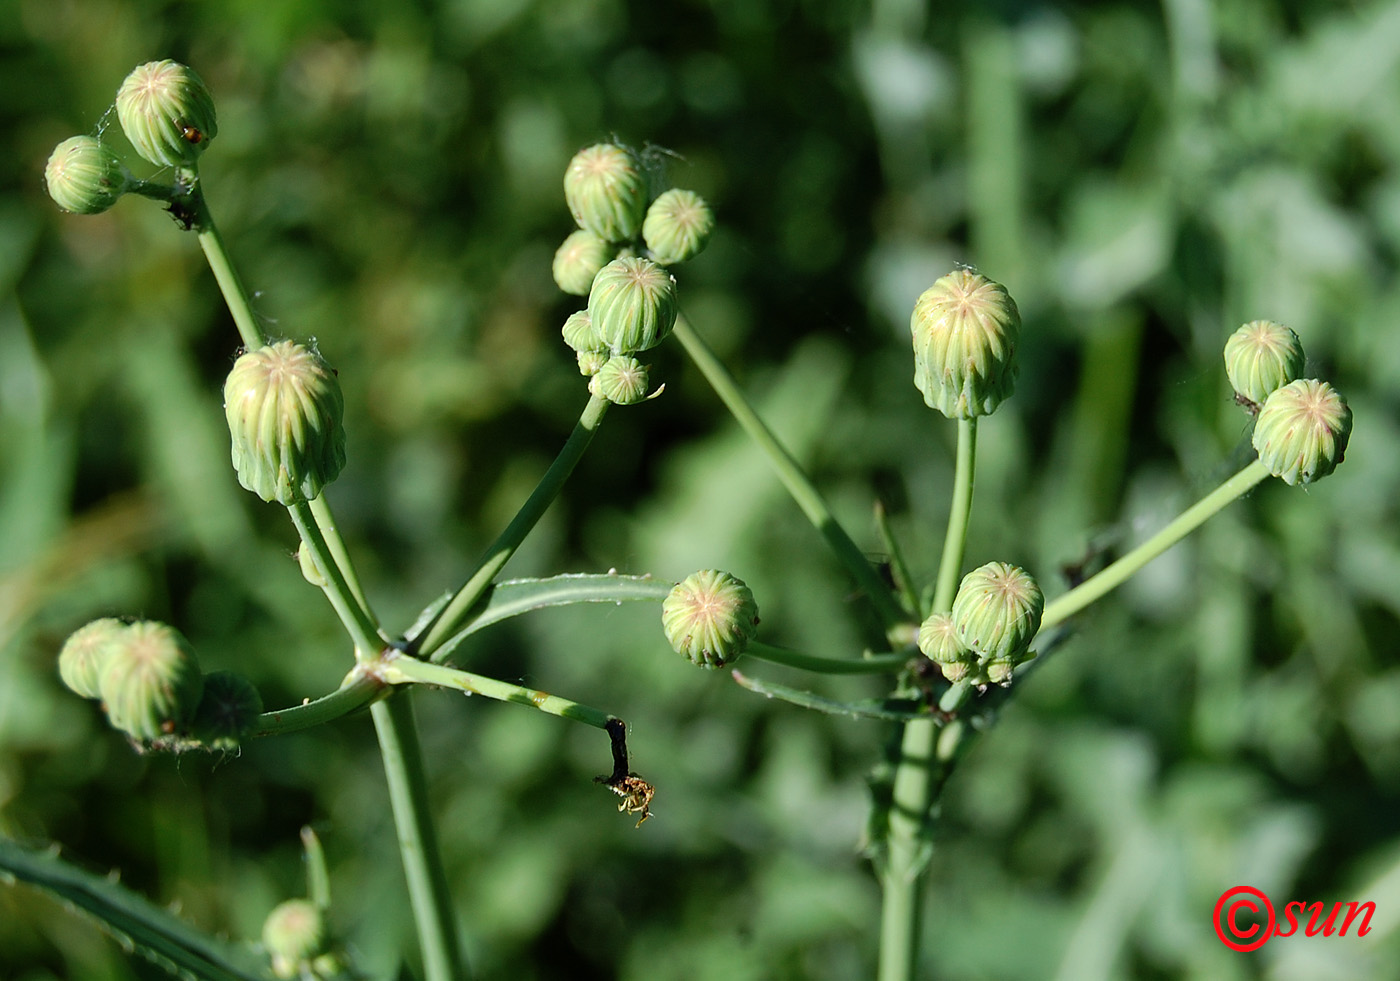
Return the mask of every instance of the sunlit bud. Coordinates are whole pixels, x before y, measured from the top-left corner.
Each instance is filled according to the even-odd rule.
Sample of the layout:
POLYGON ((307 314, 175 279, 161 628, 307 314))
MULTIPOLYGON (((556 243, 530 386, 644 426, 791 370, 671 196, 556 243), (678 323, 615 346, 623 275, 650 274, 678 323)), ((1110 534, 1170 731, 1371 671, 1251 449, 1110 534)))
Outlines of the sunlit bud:
POLYGON ((126 629, 126 623, 114 618, 103 618, 91 622, 80 628, 68 637, 59 653, 58 666, 61 679, 67 687, 84 698, 96 699, 101 697, 99 688, 102 671, 116 641, 126 629))
POLYGON ((727 573, 714 570, 704 570, 692 574, 672 589, 662 604, 662 623, 668 641, 674 650, 702 667, 720 667, 732 662, 741 655, 754 635, 758 624, 757 607, 751 591, 743 581, 727 573))
POLYGON ((643 401, 648 397, 648 373, 646 368, 633 357, 625 355, 610 357, 591 378, 589 384, 590 393, 618 405, 628 405, 643 401))
POLYGON ((642 228, 643 239, 653 259, 664 266, 670 266, 689 260, 704 249, 714 228, 714 217, 704 199, 694 192, 675 188, 663 192, 648 208, 642 228))
POLYGON ((653 347, 669 334, 678 315, 674 279, 660 265, 642 258, 628 257, 611 261, 595 277, 588 301, 588 311, 592 324, 604 346, 614 354, 633 354, 653 347))
POLYGON ((151 741, 187 730, 199 703, 203 687, 203 678, 196 659, 185 638, 171 626, 153 621, 138 621, 126 626, 112 641, 100 677, 99 692, 111 724, 136 740, 151 741))
POLYGON ((580 229, 569 235, 555 253, 552 266, 554 280, 561 290, 572 295, 586 296, 598 271, 612 259, 616 250, 605 241, 591 232, 580 229))
POLYGON ((1238 396, 1256 406, 1262 404, 1272 392, 1297 378, 1304 368, 1304 354, 1298 335, 1288 327, 1266 320, 1257 320, 1243 325, 1228 338, 1223 352, 1228 378, 1238 396))
POLYGON ((191 68, 170 60, 162 60, 141 65, 131 72, 120 87, 116 100, 117 115, 123 130, 138 153, 149 162, 163 166, 179 166, 193 163, 217 134, 217 123, 213 99, 206 85, 191 68))
POLYGON ((1268 396, 1258 414, 1252 441, 1261 461, 1270 472, 1290 485, 1309 484, 1331 473, 1343 459, 1352 427, 1352 414, 1344 398, 1326 382, 1315 380, 1296 380, 1276 390, 1268 396))
POLYGON ((602 143, 581 150, 572 159, 566 171, 564 182, 566 202, 579 227, 607 242, 617 243, 634 239, 641 226, 646 205, 646 181, 632 152, 618 145, 602 143))
POLYGON ((927 404, 953 419, 967 419, 990 413, 1013 392, 1017 368, 1015 357, 1021 323, 1017 306, 1003 286, 969 270, 959 269, 941 278, 918 298, 910 321, 916 367, 915 382, 927 404))
POLYGON ((593 351, 605 351, 607 347, 599 336, 586 309, 570 314, 561 328, 561 333, 566 344, 576 352, 593 351))
POLYGON ((952 607, 952 619, 959 639, 985 662, 993 660, 1012 660, 1025 652, 1039 628, 1044 605, 1043 593, 1033 577, 1019 567, 999 562, 992 562, 970 572, 961 581, 952 607))
POLYGON ((116 154, 105 144, 90 136, 73 136, 58 144, 48 159, 45 169, 46 188, 53 201, 64 211, 80 214, 96 214, 109 209, 127 188, 127 176, 116 154))

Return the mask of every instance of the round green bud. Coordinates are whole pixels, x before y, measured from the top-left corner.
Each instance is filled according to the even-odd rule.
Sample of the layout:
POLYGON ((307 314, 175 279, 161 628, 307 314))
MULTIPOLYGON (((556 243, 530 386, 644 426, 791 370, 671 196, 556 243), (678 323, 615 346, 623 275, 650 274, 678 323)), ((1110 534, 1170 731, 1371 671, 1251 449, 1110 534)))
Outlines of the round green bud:
POLYGON ((672 648, 701 667, 721 667, 736 660, 743 652, 754 635, 758 624, 757 607, 751 591, 743 581, 727 573, 714 570, 702 570, 691 575, 673 588, 661 605, 663 629, 672 648))
POLYGON ((1013 660, 1025 652, 1039 628, 1044 607, 1043 593, 1033 577, 1019 567, 999 562, 992 562, 970 572, 961 581, 952 607, 952 620, 959 639, 984 662, 995 660, 1013 660))
POLYGON ((202 694, 195 713, 192 725, 193 734, 206 748, 231 751, 236 749, 242 739, 255 729, 263 709, 263 703, 259 693, 250 681, 242 676, 230 671, 216 671, 205 676, 202 694))
POLYGON ((1273 475, 1290 485, 1309 484, 1331 473, 1343 459, 1352 427, 1352 414, 1344 398, 1327 383, 1316 380, 1296 380, 1279 388, 1268 396, 1258 414, 1252 441, 1261 461, 1273 475))
POLYGON ((1021 323, 1017 306, 1004 287, 970 270, 961 269, 944 276, 918 298, 910 321, 916 369, 915 382, 927 404, 952 419, 968 419, 990 413, 1013 392, 1017 368, 1015 356, 1021 323))
POLYGON ((688 260, 699 254, 707 244, 714 227, 714 217, 704 199, 692 191, 673 188, 664 192, 649 206, 642 227, 643 239, 653 259, 664 266, 671 266, 688 260))
POLYGON ((608 359, 589 380, 589 393, 618 405, 631 405, 648 399, 648 370, 632 356, 618 355, 608 359))
POLYGON ((609 262, 595 277, 588 301, 588 313, 603 345, 614 354, 631 354, 654 347, 669 334, 677 317, 677 305, 674 279, 662 267, 651 261, 636 257, 626 257, 609 262))
POLYGON ((343 399, 335 373, 315 351, 288 339, 240 355, 226 381, 224 391, 226 417, 232 438, 231 458, 242 486, 268 501, 276 500, 285 505, 312 500, 337 477, 345 462, 345 437, 342 423, 343 399))
POLYGON ((1298 378, 1304 368, 1304 355, 1300 340, 1294 331, 1287 327, 1267 320, 1257 320, 1243 325, 1228 338, 1224 350, 1224 359, 1229 380, 1238 397, 1248 404, 1261 405, 1273 391, 1298 378))
POLYGON ((589 293, 594 278, 600 269, 614 257, 615 249, 592 232, 580 229, 569 235, 555 253, 552 266, 554 280, 561 290, 572 295, 585 296, 589 293))
POLYGON ((918 645, 920 650, 938 665, 945 678, 951 682, 959 681, 968 675, 977 660, 977 655, 963 644, 955 629, 951 615, 940 613, 931 614, 921 625, 918 634, 918 645))
POLYGON ((321 954, 327 941, 322 910, 314 903, 305 899, 291 899, 280 904, 271 911, 263 924, 262 941, 271 958, 274 973, 281 978, 294 978, 301 972, 302 965, 321 954))
POLYGON ((64 211, 79 214, 97 214, 109 209, 126 190, 128 178, 115 152, 96 138, 89 136, 73 136, 58 144, 48 159, 45 169, 46 188, 53 201, 64 211))
POLYGON ((597 351, 589 350, 577 352, 576 358, 580 374, 589 377, 596 375, 607 362, 610 356, 607 351, 597 351))
POLYGON ((170 60, 162 60, 141 65, 131 72, 120 87, 116 100, 116 108, 121 127, 140 156, 151 163, 163 166, 180 166, 194 163, 217 133, 217 123, 213 99, 206 85, 191 68, 170 60))
POLYGON ((646 182, 634 154, 628 148, 603 142, 581 150, 572 159, 565 173, 564 186, 567 205, 578 226, 607 242, 624 242, 635 238, 642 224, 646 203, 646 182))
POLYGON ((562 326, 561 331, 565 343, 576 352, 597 351, 605 351, 607 347, 597 333, 587 310, 580 310, 570 315, 562 326))
POLYGON ((152 741, 187 730, 199 704, 203 688, 203 679, 196 659, 188 643, 180 633, 168 625, 152 621, 138 621, 128 625, 116 638, 106 656, 99 684, 99 692, 111 724, 134 739, 152 741))
POLYGON ((100 698, 100 682, 102 671, 115 643, 128 627, 124 622, 115 618, 103 618, 91 622, 80 628, 68 637, 59 653, 58 666, 61 679, 68 688, 84 698, 93 699, 100 698))

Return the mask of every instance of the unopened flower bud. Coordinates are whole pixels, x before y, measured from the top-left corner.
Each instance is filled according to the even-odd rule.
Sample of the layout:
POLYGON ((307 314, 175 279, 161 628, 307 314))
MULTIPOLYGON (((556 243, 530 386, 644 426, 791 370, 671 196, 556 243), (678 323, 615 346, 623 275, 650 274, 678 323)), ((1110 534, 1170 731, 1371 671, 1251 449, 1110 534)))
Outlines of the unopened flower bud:
POLYGON ((1352 428, 1352 414, 1344 398, 1326 382, 1315 380, 1296 380, 1276 390, 1268 396, 1258 414, 1252 441, 1261 461, 1271 473, 1290 485, 1309 484, 1331 473, 1342 460, 1352 428))
POLYGON ((598 335, 587 310, 581 310, 569 315, 561 329, 561 333, 566 344, 576 352, 595 351, 605 351, 607 347, 598 335))
POLYGON ((1224 359, 1230 384, 1240 398, 1256 406, 1261 405, 1272 392, 1298 378, 1304 368, 1304 354, 1298 335, 1288 327, 1266 320, 1257 320, 1243 325, 1228 338, 1224 350, 1224 359))
POLYGON ((688 260, 699 254, 707 244, 714 227, 714 217, 705 200, 693 191, 672 188, 664 192, 649 206, 643 223, 642 232, 645 243, 653 258, 663 266, 671 266, 688 260))
POLYGON ((983 661, 1014 659, 1025 652, 1039 629, 1044 606, 1043 593, 1033 577, 1019 567, 999 562, 992 562, 970 572, 961 581, 952 607, 952 619, 959 639, 983 661))
POLYGON ((588 301, 588 310, 593 326, 604 346, 614 354, 631 354, 654 347, 669 334, 676 320, 677 306, 674 280, 661 266, 642 258, 628 257, 611 261, 595 277, 588 301))
POLYGON ((232 751, 236 749, 242 739, 256 728, 263 709, 263 703, 259 693, 250 681, 242 676, 230 671, 216 671, 205 676, 203 690, 192 722, 192 733, 207 749, 232 751))
POLYGON ((116 100, 117 115, 123 130, 138 153, 149 162, 163 166, 192 165, 218 132, 213 99, 206 85, 192 69, 169 59, 141 65, 131 72, 120 87, 116 100))
POLYGON ((714 570, 704 570, 692 574, 672 589, 662 604, 662 622, 667 639, 672 648, 699 666, 720 667, 732 662, 741 655, 754 635, 758 624, 757 607, 751 591, 743 581, 727 573, 714 570))
POLYGON ((594 278, 598 272, 615 255, 615 249, 592 232, 580 229, 569 235, 555 253, 552 265, 553 279, 563 292, 584 297, 589 293, 594 278))
POLYGON ((240 355, 229 375, 224 388, 225 411, 232 438, 231 458, 242 486, 268 501, 276 500, 285 505, 312 500, 337 477, 345 462, 342 394, 334 372, 315 351, 288 339, 240 355))
POLYGON ((977 661, 977 655, 963 644, 955 629, 951 615, 940 613, 931 614, 921 625, 918 634, 918 645, 920 650, 938 665, 945 678, 953 683, 967 676, 977 661))
POLYGON ((330 584, 330 580, 320 568, 304 540, 299 544, 296 556, 299 567, 304 579, 310 584, 319 588, 327 588, 330 584))
POLYGON ((586 377, 590 377, 596 375, 610 358, 608 351, 586 350, 577 352, 576 358, 580 374, 586 377))
POLYGON ((314 903, 305 899, 292 899, 279 904, 266 918, 262 932, 262 941, 271 958, 274 974, 280 978, 294 978, 300 974, 303 965, 322 953, 326 942, 324 918, 321 909, 314 903))
POLYGON ((603 142, 581 150, 572 159, 566 171, 564 182, 566 202, 579 227, 607 242, 617 243, 632 240, 641 228, 646 204, 646 182, 633 153, 626 148, 603 142))
POLYGON ((969 270, 959 269, 941 278, 918 298, 910 321, 916 367, 915 382, 928 405, 953 419, 968 419, 990 413, 1013 392, 1017 368, 1015 357, 1021 323, 1017 306, 1003 286, 969 270))
POLYGON ((631 405, 647 399, 649 379, 647 369, 632 356, 618 355, 608 359, 590 379, 589 386, 590 393, 618 405, 631 405))
POLYGON ((93 699, 100 698, 100 682, 102 671, 115 643, 128 626, 116 618, 103 618, 91 622, 80 628, 67 638, 58 656, 58 666, 61 679, 68 688, 84 698, 93 699))
POLYGON ((188 730, 202 695, 203 679, 197 661, 185 638, 171 626, 153 621, 137 621, 127 626, 114 640, 106 657, 99 685, 99 691, 111 725, 137 740, 150 741, 188 730))
POLYGON ((48 159, 45 169, 46 188, 53 201, 64 211, 79 214, 96 214, 109 209, 126 190, 127 176, 115 152, 96 138, 89 136, 73 136, 58 144, 48 159))

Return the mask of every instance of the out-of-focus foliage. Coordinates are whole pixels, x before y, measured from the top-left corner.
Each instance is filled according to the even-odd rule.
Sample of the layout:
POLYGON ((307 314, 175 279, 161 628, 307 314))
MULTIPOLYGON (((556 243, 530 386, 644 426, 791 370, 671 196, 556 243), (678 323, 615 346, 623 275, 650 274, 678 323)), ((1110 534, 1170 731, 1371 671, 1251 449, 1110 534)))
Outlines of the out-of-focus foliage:
MULTIPOLYGON (((1400 597, 1400 2, 968 3, 936 15, 915 0, 687 0, 446 0, 439 2, 15 0, 0 7, 0 831, 51 841, 210 929, 253 938, 271 907, 304 888, 296 829, 313 823, 331 861, 335 927, 376 978, 392 974, 412 932, 369 720, 252 744, 233 760, 141 758, 59 682, 53 661, 66 633, 98 615, 137 614, 178 624, 208 669, 238 668, 274 707, 333 689, 350 662, 332 613, 299 575, 285 513, 238 490, 218 402, 237 338, 193 239, 141 199, 89 219, 59 214, 42 194, 42 165, 59 139, 97 130, 128 150, 106 109, 131 66, 165 56, 191 63, 215 92, 220 133, 201 161, 211 207, 275 331, 317 343, 345 386, 350 463, 329 492, 379 613, 395 628, 457 579, 534 485, 587 397, 557 328, 574 306, 550 282, 550 257, 571 228, 560 180, 572 152, 603 137, 652 146, 652 162, 712 204, 720 225, 708 252, 679 272, 682 303, 872 552, 871 503, 884 500, 919 576, 933 576, 948 500, 951 431, 914 390, 906 320, 917 293, 961 261, 1008 285, 1025 318, 1017 395, 983 425, 969 565, 999 558, 1028 567, 1055 596, 1061 566, 1141 539, 1247 459, 1246 419, 1231 402, 1219 351, 1240 322, 1268 317, 1298 331, 1315 374, 1347 394, 1357 422, 1345 464, 1309 491, 1266 484, 1093 610, 1018 696, 948 786, 928 903, 928 977, 1386 978, 1400 953, 1400 668, 1395 659, 1400 597), (1283 899, 1375 901, 1377 927, 1368 939, 1279 940, 1249 957, 1223 948, 1209 923, 1216 897, 1242 883, 1283 899)), ((654 610, 631 607, 550 611, 473 638, 465 663, 608 709, 629 721, 636 767, 658 785, 654 817, 638 832, 590 777, 609 768, 603 735, 515 707, 425 691, 416 700, 469 958, 486 978, 856 978, 872 971, 879 893, 858 852, 868 802, 864 781, 889 730, 766 702, 670 653, 654 610)), ((831 655, 856 655, 872 628, 833 560, 676 347, 649 352, 662 399, 613 412, 572 482, 510 572, 732 570, 755 590, 766 639, 831 655)), ((19 887, 0 887, 0 974, 16 979, 144 977, 96 929, 19 887)), ((872 681, 817 682, 831 695, 877 695, 872 681)))

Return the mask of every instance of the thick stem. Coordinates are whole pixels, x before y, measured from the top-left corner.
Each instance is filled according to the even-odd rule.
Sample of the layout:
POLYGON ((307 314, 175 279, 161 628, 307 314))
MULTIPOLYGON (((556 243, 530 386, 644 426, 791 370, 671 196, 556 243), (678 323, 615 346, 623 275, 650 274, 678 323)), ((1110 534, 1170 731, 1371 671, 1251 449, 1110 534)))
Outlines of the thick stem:
POLYGON ((358 666, 337 691, 316 700, 285 709, 264 712, 259 718, 258 726, 253 734, 260 737, 280 735, 321 725, 362 709, 384 695, 387 683, 358 666))
MULTIPOLYGON (((879 981, 912 981, 916 973, 923 878, 931 846, 927 834, 932 808, 942 784, 943 773, 938 751, 940 728, 933 719, 917 719, 905 724, 893 787, 885 861, 881 874, 883 897, 879 981)), ((959 420, 954 490, 932 610, 945 613, 951 609, 963 562, 974 480, 977 420, 959 420)))
POLYGON ((802 468, 759 417, 732 377, 703 339, 683 317, 679 317, 672 332, 740 425, 767 456, 781 482, 874 606, 887 632, 891 633, 908 618, 899 603, 860 549, 837 521, 826 502, 802 468))
POLYGON ((460 950, 455 916, 430 813, 423 762, 409 692, 402 692, 371 707, 379 741, 409 894, 419 936, 425 981, 458 981, 468 976, 460 950))
POLYGON ((496 577, 556 497, 591 441, 609 405, 605 400, 592 395, 568 440, 535 489, 508 526, 486 551, 473 574, 440 613, 419 644, 410 652, 417 656, 437 660, 433 655, 449 641, 487 591, 496 577))

